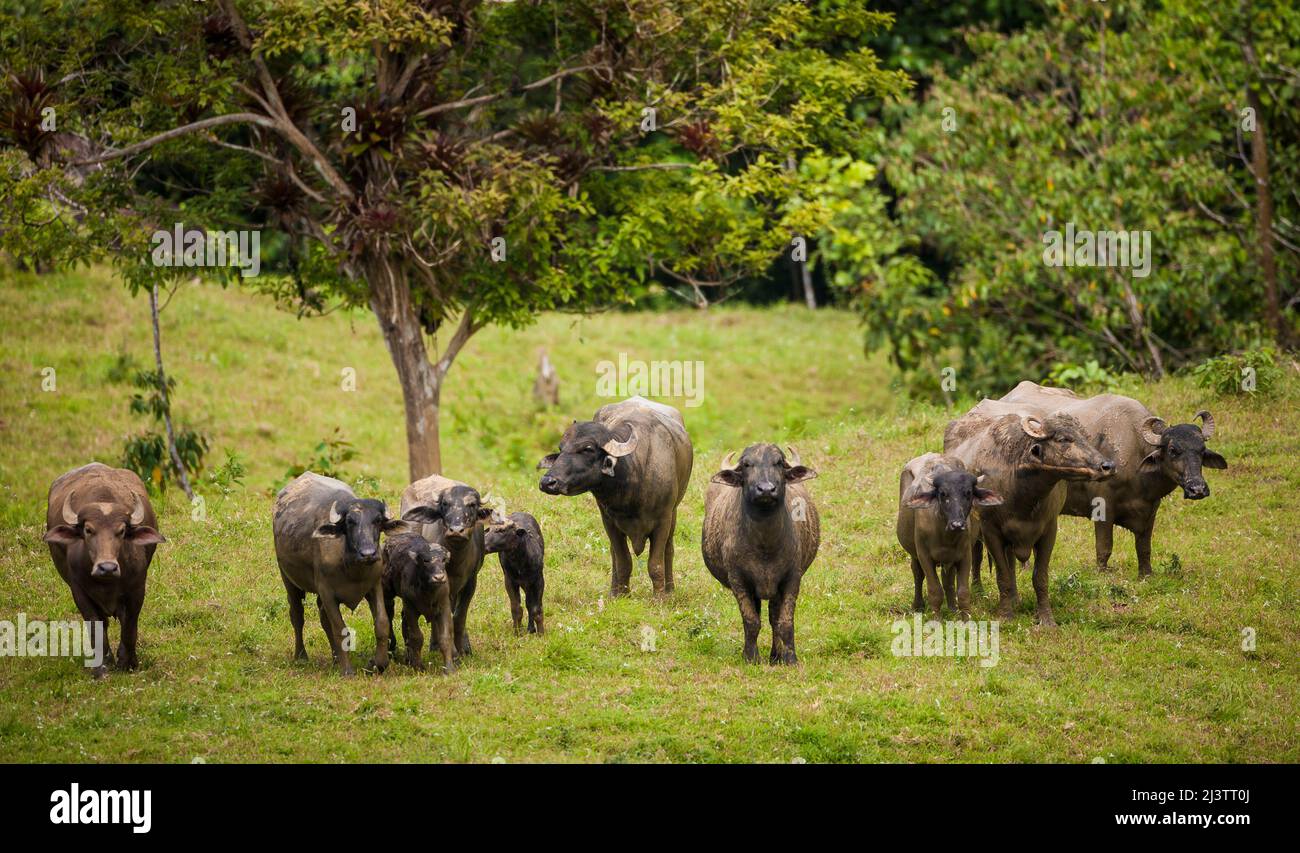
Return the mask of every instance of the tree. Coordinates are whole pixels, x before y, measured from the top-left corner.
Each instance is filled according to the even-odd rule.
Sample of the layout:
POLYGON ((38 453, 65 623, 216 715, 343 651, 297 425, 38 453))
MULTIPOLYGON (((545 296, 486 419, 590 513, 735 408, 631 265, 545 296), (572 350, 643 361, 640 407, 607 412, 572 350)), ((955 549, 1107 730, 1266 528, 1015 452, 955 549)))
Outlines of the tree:
POLYGON ((196 3, 101 0, 86 3, 8 4, 2 62, 10 69, 39 68, 52 85, 40 94, 63 120, 57 133, 31 132, 30 119, 46 105, 14 90, 3 189, 19 203, 0 215, 0 238, 10 253, 68 260, 91 246, 138 264, 149 234, 181 217, 212 229, 264 229, 272 274, 254 284, 313 313, 337 302, 374 311, 402 386, 411 478, 442 470, 438 431, 443 381, 466 343, 487 324, 524 325, 542 310, 576 310, 628 300, 631 288, 659 275, 698 286, 762 271, 797 232, 780 212, 801 179, 783 168, 788 156, 845 145, 855 134, 854 104, 898 96, 908 84, 903 73, 883 71, 861 41, 890 22, 858 0, 825 1, 815 10, 789 0, 601 0, 485 2, 474 0, 307 0, 196 3))

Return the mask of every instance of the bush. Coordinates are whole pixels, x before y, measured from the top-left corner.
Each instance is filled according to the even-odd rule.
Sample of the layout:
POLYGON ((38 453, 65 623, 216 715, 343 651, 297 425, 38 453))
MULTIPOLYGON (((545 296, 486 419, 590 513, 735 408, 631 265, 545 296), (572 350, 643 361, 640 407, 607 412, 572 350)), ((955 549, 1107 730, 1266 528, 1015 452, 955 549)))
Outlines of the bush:
POLYGON ((1057 363, 1049 374, 1048 383, 1054 386, 1067 388, 1085 396, 1115 392, 1119 385, 1119 376, 1103 367, 1094 359, 1083 364, 1065 363, 1057 363))
POLYGON ((1271 347, 1264 347, 1239 354, 1229 354, 1209 359, 1192 369, 1192 374, 1198 386, 1222 396, 1228 396, 1243 393, 1265 397, 1273 396, 1280 388, 1284 371, 1278 363, 1278 353, 1271 347))

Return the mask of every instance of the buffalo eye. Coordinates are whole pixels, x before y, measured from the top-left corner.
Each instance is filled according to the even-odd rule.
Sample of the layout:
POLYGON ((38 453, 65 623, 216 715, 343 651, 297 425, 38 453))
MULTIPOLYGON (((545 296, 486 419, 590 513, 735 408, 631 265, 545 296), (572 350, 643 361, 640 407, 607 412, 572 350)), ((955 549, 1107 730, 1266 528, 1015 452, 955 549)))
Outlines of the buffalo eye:
POLYGON ((1065 435, 1060 435, 1055 437, 1055 441, 1061 444, 1068 443, 1069 439, 1065 435))
POLYGON ((1181 451, 1178 447, 1174 446, 1170 446, 1169 451, 1171 456, 1176 456, 1180 455, 1181 451))

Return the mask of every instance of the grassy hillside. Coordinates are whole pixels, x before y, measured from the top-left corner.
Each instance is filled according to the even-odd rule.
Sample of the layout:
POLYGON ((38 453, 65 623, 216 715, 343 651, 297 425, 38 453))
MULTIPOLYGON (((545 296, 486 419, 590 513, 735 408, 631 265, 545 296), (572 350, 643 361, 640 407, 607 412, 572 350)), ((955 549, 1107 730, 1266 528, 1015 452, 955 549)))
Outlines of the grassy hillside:
MULTIPOLYGON (((454 369, 443 401, 446 472, 539 517, 548 541, 547 636, 514 638, 495 557, 485 564, 469 620, 476 654, 450 678, 394 666, 382 676, 341 680, 329 667, 327 642, 312 618, 307 625, 308 664, 291 663, 292 635, 270 541, 270 488, 336 429, 359 451, 345 471, 392 504, 406 481, 401 402, 393 371, 371 316, 343 313, 302 321, 247 293, 191 284, 163 312, 164 340, 180 420, 210 434, 214 463, 235 451, 248 469, 243 486, 228 496, 206 487, 207 519, 195 522, 178 491, 155 503, 169 542, 158 549, 141 624, 141 671, 93 684, 77 660, 0 657, 0 761, 489 761, 1093 761, 1300 761, 1295 695, 1300 693, 1296 548, 1300 395, 1293 372, 1281 397, 1268 401, 1210 398, 1180 378, 1127 390, 1167 417, 1185 421, 1199 408, 1212 409, 1229 470, 1208 472, 1213 495, 1199 503, 1167 498, 1155 533, 1155 577, 1139 583, 1130 534, 1117 532, 1113 573, 1095 572, 1089 524, 1066 518, 1053 563, 1052 597, 1059 631, 1032 627, 1032 588, 1023 574, 1021 615, 1000 627, 1000 663, 988 669, 969 659, 893 657, 891 622, 908 615, 912 578, 893 534, 898 468, 914 454, 938 447, 947 410, 900 399, 880 357, 864 358, 852 316, 792 308, 547 317, 523 331, 487 330, 473 340, 454 369), (703 406, 682 409, 696 445, 696 467, 677 531, 677 593, 666 603, 653 602, 642 556, 627 600, 608 601, 608 549, 593 501, 541 495, 533 467, 568 423, 597 409, 596 363, 628 358, 698 360, 706 364, 703 406), (821 476, 810 484, 822 514, 823 548, 805 580, 796 618, 800 667, 745 666, 740 657, 740 622, 734 601, 705 571, 698 550, 704 485, 725 452, 755 440, 792 441, 821 476), (529 396, 538 349, 547 346, 561 377, 562 406, 541 412, 529 396), (1256 629, 1258 650, 1242 652, 1241 631, 1256 629), (356 370, 357 390, 342 390, 343 369, 356 370)), ((57 474, 92 459, 117 463, 125 436, 143 423, 129 413, 128 366, 150 363, 147 307, 103 272, 0 281, 0 618, 75 618, 76 610, 41 541, 45 489, 57 474), (57 390, 40 390, 44 367, 56 369, 57 390)), ((374 646, 365 606, 345 618, 359 633, 358 664, 374 646)), ((995 593, 990 584, 975 617, 990 618, 995 593)))

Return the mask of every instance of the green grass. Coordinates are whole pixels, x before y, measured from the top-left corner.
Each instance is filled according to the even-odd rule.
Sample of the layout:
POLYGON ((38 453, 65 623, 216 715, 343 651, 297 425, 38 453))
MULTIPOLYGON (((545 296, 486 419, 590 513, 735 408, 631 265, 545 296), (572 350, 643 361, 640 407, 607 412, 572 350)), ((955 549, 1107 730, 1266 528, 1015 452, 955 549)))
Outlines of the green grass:
MULTIPOLYGON (((378 482, 377 494, 394 504, 406 478, 400 394, 373 317, 343 313, 302 321, 247 293, 190 284, 162 315, 179 419, 211 435, 214 462, 236 450, 249 468, 245 486, 226 498, 207 488, 207 521, 194 522, 178 491, 155 503, 169 542, 157 552, 141 626, 141 671, 92 683, 78 660, 0 657, 0 760, 7 761, 653 761, 1300 761, 1297 573, 1299 393, 1290 367, 1281 396, 1267 402, 1210 398, 1180 378, 1126 390, 1181 421, 1203 406, 1214 411, 1229 471, 1209 473, 1213 494, 1202 503, 1169 498, 1156 529, 1154 578, 1138 582, 1130 535, 1118 533, 1112 574, 1095 572, 1088 524, 1064 519, 1053 568, 1054 633, 1033 627, 1030 579, 1021 575, 1021 615, 1001 627, 1000 663, 986 670, 970 659, 893 657, 890 622, 909 613, 912 578, 893 534, 898 469, 912 455, 938 446, 947 411, 898 398, 882 358, 863 355, 857 325, 849 314, 792 308, 546 317, 525 331, 487 330, 472 341, 448 379, 443 424, 445 471, 538 516, 548 539, 547 636, 514 638, 496 559, 486 562, 469 620, 476 654, 452 677, 416 673, 396 663, 385 675, 344 680, 331 671, 324 635, 308 620, 308 664, 291 663, 292 635, 270 542, 270 487, 336 428, 361 451, 347 471, 378 482), (607 548, 593 501, 542 496, 533 467, 570 421, 595 411, 595 364, 622 351, 632 358, 702 360, 706 370, 704 405, 684 410, 698 456, 677 532, 677 592, 666 604, 652 600, 642 557, 629 598, 609 602, 607 548), (703 487, 724 452, 755 440, 794 441, 820 476, 811 486, 822 513, 823 547, 804 584, 795 624, 802 664, 795 669, 743 664, 735 601, 706 573, 698 551, 703 487), (538 347, 548 347, 562 379, 560 409, 540 412, 529 395, 538 347), (1244 654, 1239 635, 1255 627, 1259 648, 1244 654), (343 368, 357 370, 357 391, 341 391, 343 368), (655 652, 641 651, 643 625, 655 631, 655 652)), ((77 613, 40 540, 46 491, 53 476, 91 459, 117 463, 125 436, 143 425, 129 413, 121 359, 149 363, 148 307, 103 272, 0 282, 0 618, 72 619, 77 613), (41 391, 43 367, 56 368, 57 391, 41 391)), ((365 606, 346 618, 359 632, 358 663, 374 646, 365 606)), ((975 615, 990 618, 994 592, 989 588, 975 615)))

